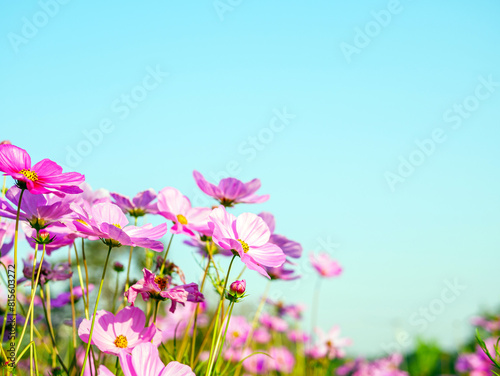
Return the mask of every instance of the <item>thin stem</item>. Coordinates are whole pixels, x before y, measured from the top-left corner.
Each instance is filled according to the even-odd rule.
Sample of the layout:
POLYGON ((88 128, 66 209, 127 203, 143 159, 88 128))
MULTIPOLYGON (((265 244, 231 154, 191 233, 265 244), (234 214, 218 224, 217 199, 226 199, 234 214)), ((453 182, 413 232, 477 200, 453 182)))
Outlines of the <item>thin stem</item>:
POLYGON ((113 246, 109 246, 109 248, 105 262, 100 283, 99 289, 93 314, 90 332, 86 349, 84 360, 82 367, 82 371, 80 376, 84 376, 85 367, 89 353, 91 345, 93 332, 97 310, 101 294, 105 276, 110 254, 113 246))
POLYGON ((225 341, 227 333, 230 320, 234 306, 234 301, 230 303, 230 305, 228 311, 226 323, 224 329, 224 333, 222 337, 222 327, 216 346, 216 350, 217 356, 215 365, 215 369, 217 369, 217 365, 221 354, 223 345, 225 341))
MULTIPOLYGON (((134 247, 132 245, 130 248, 128 264, 127 271, 125 289, 125 291, 127 291, 129 287, 129 277, 131 265, 132 257, 132 255, 134 247)), ((138 217, 135 217, 135 224, 133 225, 137 226, 138 217)))
POLYGON ((226 289, 229 278, 232 265, 236 255, 233 256, 229 265, 228 271, 224 282, 224 286, 221 291, 220 300, 218 308, 216 315, 216 320, 212 340, 212 344, 209 359, 209 364, 207 368, 206 376, 210 376, 213 366, 215 355, 215 348, 214 348, 216 340, 217 334, 218 324, 218 320, 222 307, 224 303, 226 289))
MULTIPOLYGON (((75 299, 73 291, 73 281, 72 276, 69 280, 70 290, 70 299, 72 315, 72 328, 73 350, 73 357, 75 360, 77 344, 76 325, 76 316, 75 303, 75 299)), ((71 252, 71 246, 69 246, 68 251, 68 262, 71 268, 72 265, 71 252)), ((82 290, 82 294, 83 296, 83 292, 82 290)))
POLYGON ((158 274, 162 275, 166 262, 169 251, 174 235, 173 233, 172 233, 167 247, 165 253, 163 257, 163 261, 160 269, 160 273, 158 274))
POLYGON ((83 262, 85 270, 86 282, 85 280, 86 285, 86 289, 85 292, 87 296, 87 302, 89 311, 90 309, 89 290, 89 278, 88 269, 85 252, 84 242, 84 238, 83 237, 81 242, 82 244, 82 254, 83 262))
MULTIPOLYGON (((257 309, 252 320, 250 331, 244 344, 243 349, 245 349, 249 347, 253 338, 253 334, 255 329, 256 328, 268 294, 271 286, 272 280, 269 280, 267 284, 257 309)), ((241 372, 242 366, 240 363, 236 369, 234 376, 238 376, 241 372)))
POLYGON ((115 308, 116 310, 116 303, 118 294, 119 284, 119 272, 116 272, 116 277, 115 290, 113 299, 112 304, 112 313, 116 313, 115 308))
POLYGON ((318 277, 315 288, 313 299, 311 317, 311 335, 313 338, 315 337, 314 330, 317 325, 317 317, 318 313, 319 297, 322 278, 318 277))
MULTIPOLYGON (((21 333, 20 340, 16 349, 16 352, 19 351, 20 346, 22 341, 24 337, 28 322, 28 318, 30 318, 30 322, 34 315, 33 313, 34 309, 34 303, 35 295, 38 285, 42 267, 42 264, 44 259, 46 248, 45 244, 44 244, 41 258, 39 264, 37 273, 34 285, 32 287, 32 293, 30 301, 30 303, 23 328, 21 333)), ((32 329, 35 326, 31 326, 32 329)))
POLYGON ((53 328, 50 320, 50 316, 47 310, 43 288, 40 288, 40 294, 43 308, 47 325, 49 329, 49 332, 50 338, 52 342, 53 351, 53 355, 59 360, 59 362, 67 375, 69 376, 69 372, 60 356, 56 346, 56 343, 53 328))
MULTIPOLYGON (((31 282, 31 296, 32 298, 36 291, 35 280, 35 274, 37 257, 38 247, 39 245, 37 241, 35 244, 35 251, 33 261, 32 273, 31 282)), ((30 349, 30 375, 32 375, 33 371, 34 347, 33 349, 33 345, 30 349)), ((34 315, 32 313, 29 318, 30 326, 30 343, 33 342, 33 319, 34 315)), ((28 312, 31 312, 32 308, 31 309, 31 302, 29 307, 28 312)), ((37 238, 39 232, 37 229, 37 238)), ((21 343, 22 339, 18 342, 21 343)), ((27 317, 25 323, 26 325, 27 317)), ((41 269, 41 263, 40 266, 41 269)))
POLYGON ((80 264, 80 263, 77 251, 76 243, 73 243, 77 265, 77 269, 81 290, 82 288, 82 297, 84 305, 85 316, 88 321, 89 318, 89 304, 88 289, 87 291, 84 285, 81 269, 80 264))
MULTIPOLYGON (((14 296, 17 297, 17 259, 18 243, 19 221, 20 215, 21 205, 23 194, 25 189, 21 189, 19 197, 18 207, 17 209, 15 227, 14 250, 14 296)), ((12 324, 15 329, 16 324, 17 302, 15 298, 14 300, 12 310, 12 316, 13 320, 12 324)), ((11 338, 11 342, 15 342, 16 338, 15 337, 15 331, 13 331, 13 338, 11 338)), ((14 354, 14 359, 16 359, 17 349, 14 354)))

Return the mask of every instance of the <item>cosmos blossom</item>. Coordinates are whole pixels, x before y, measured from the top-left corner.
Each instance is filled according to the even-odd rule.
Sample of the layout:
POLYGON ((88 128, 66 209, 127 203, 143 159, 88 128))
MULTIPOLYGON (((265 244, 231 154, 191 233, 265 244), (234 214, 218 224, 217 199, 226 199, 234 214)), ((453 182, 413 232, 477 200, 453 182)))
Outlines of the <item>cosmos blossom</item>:
POLYGON ((239 203, 261 203, 266 201, 269 199, 269 195, 264 195, 260 196, 254 194, 260 188, 261 184, 259 179, 254 179, 249 182, 244 183, 237 179, 233 178, 226 178, 221 180, 217 186, 207 181, 202 174, 195 170, 193 173, 194 178, 199 188, 206 194, 216 199, 224 206, 232 206, 239 203))
POLYGON ((340 358, 344 357, 345 355, 344 347, 351 345, 352 343, 351 339, 347 338, 340 338, 340 328, 337 326, 333 326, 328 333, 323 332, 320 328, 315 328, 315 332, 317 336, 317 340, 316 344, 312 349, 309 354, 313 357, 317 358, 324 357, 328 357, 329 359, 340 358))
POLYGON ((74 229, 85 235, 101 238, 105 244, 112 247, 117 247, 124 245, 147 248, 157 252, 163 252, 163 244, 159 241, 152 239, 160 239, 167 231, 167 226, 165 223, 154 227, 150 224, 139 227, 130 225, 128 220, 123 212, 117 205, 107 202, 103 202, 96 204, 91 207, 84 201, 83 205, 71 204, 71 207, 74 211, 78 219, 72 222, 74 229))
POLYGON ((83 191, 77 186, 85 180, 84 175, 74 172, 63 173, 61 167, 56 163, 48 159, 44 159, 32 166, 30 156, 25 150, 13 145, 3 143, 0 147, 0 171, 4 172, 4 175, 8 175, 15 179, 18 186, 25 188, 33 194, 53 193, 58 196, 62 197, 66 194, 77 194, 83 191))
POLYGON ((0 222, 0 257, 4 257, 12 249, 14 241, 15 222, 0 222), (6 240, 10 237, 10 241, 6 240))
MULTIPOLYGON (((41 230, 52 223, 60 223, 62 221, 71 219, 72 211, 70 207, 72 200, 67 197, 59 197, 53 194, 33 194, 28 191, 24 192, 20 210, 20 219, 29 223, 35 229, 41 230)), ((19 198, 21 191, 17 186, 13 186, 6 192, 6 198, 0 198, 0 216, 11 219, 16 219, 17 211, 17 206, 19 202, 19 198), (13 205, 9 204, 9 200, 13 205)))
POLYGON ((335 277, 340 275, 343 270, 339 263, 331 258, 328 253, 322 252, 317 255, 316 256, 312 251, 309 256, 310 262, 314 269, 318 272, 320 276, 325 277, 335 277))
MULTIPOLYGON (((153 323, 149 327, 145 327, 146 321, 145 313, 141 309, 129 306, 124 308, 115 315, 104 310, 100 310, 96 314, 95 324, 92 337, 92 343, 105 353, 118 355, 122 351, 130 352, 139 344, 153 341, 158 343, 161 338, 161 333, 153 323)), ((83 342, 88 343, 92 320, 83 319, 78 329, 78 333, 83 342)))
POLYGON ((195 236, 195 231, 206 235, 211 235, 208 225, 208 217, 211 211, 211 208, 196 207, 192 207, 189 199, 176 189, 171 187, 166 187, 159 192, 158 197, 158 213, 167 219, 173 221, 174 223, 170 230, 173 233, 177 234, 181 233, 190 236, 195 236))
POLYGON ((157 198, 156 192, 152 189, 147 189, 149 190, 142 191, 137 194, 131 199, 129 197, 116 193, 111 193, 110 195, 114 200, 116 205, 120 207, 124 213, 127 213, 134 217, 140 217, 145 215, 149 213, 153 213, 153 214, 157 212, 157 204, 152 202, 157 198))
MULTIPOLYGON (((166 365, 161 361, 157 347, 150 343, 142 343, 134 348, 129 355, 125 352, 119 353, 119 359, 121 368, 125 376, 196 376, 189 366, 173 361, 166 365)), ((114 376, 115 374, 105 367, 101 365, 99 368, 98 376, 114 376)))
POLYGON ((175 312, 177 302, 183 305, 186 301, 195 302, 201 302, 204 300, 204 296, 198 290, 198 285, 193 283, 175 286, 170 287, 170 278, 157 275, 144 267, 143 272, 144 278, 140 280, 129 288, 124 294, 133 306, 137 296, 140 293, 144 301, 146 301, 150 298, 161 300, 171 299, 172 304, 169 312, 175 312))
POLYGON ((230 249, 236 251, 245 265, 250 269, 257 271, 265 277, 270 278, 264 267, 279 267, 285 262, 286 257, 282 250, 274 244, 269 243, 270 233, 269 229, 263 219, 252 213, 243 213, 237 217, 227 212, 223 205, 211 211, 209 225, 213 232, 213 241, 221 247, 225 249, 230 249))

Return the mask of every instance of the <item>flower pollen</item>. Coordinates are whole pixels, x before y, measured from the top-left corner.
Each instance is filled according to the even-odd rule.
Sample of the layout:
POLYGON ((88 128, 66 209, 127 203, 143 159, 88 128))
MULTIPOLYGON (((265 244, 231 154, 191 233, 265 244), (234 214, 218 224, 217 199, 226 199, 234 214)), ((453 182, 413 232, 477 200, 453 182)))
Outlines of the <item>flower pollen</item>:
POLYGON ((114 226, 120 229, 122 229, 122 227, 118 224, 116 223, 112 225, 114 225, 114 226))
POLYGON ((245 254, 246 253, 249 251, 249 247, 247 243, 240 239, 237 239, 237 240, 241 245, 245 254))
POLYGON ((88 223, 81 219, 77 219, 76 221, 83 224, 87 226, 89 226, 88 223))
POLYGON ((177 218, 180 224, 185 225, 189 224, 188 223, 188 222, 184 215, 180 214, 179 215, 178 213, 177 218))
POLYGON ((167 287, 168 283, 168 282, 167 278, 163 278, 159 276, 156 276, 154 280, 154 281, 158 286, 161 290, 163 290, 167 287))
POLYGON ((23 169, 18 172, 22 174, 26 177, 26 178, 34 182, 38 180, 39 180, 38 177, 37 173, 28 169, 23 169))
POLYGON ((127 338, 125 337, 126 336, 121 335, 117 336, 114 342, 115 346, 119 348, 127 348, 128 344, 127 338))

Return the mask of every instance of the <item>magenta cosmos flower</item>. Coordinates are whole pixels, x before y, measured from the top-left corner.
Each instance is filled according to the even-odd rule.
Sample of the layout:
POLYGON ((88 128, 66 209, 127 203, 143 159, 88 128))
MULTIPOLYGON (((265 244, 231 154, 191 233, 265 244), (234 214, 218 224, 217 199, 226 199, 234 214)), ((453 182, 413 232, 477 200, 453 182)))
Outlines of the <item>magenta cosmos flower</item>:
POLYGON ((77 185, 84 181, 84 175, 74 172, 63 173, 61 167, 56 163, 48 159, 44 159, 31 167, 31 159, 29 155, 25 150, 13 145, 4 144, 0 146, 0 169, 4 174, 13 177, 19 187, 24 188, 34 194, 53 193, 59 196, 64 196, 64 194, 76 194, 83 191, 77 185))
POLYGON ((199 292, 197 283, 193 283, 175 286, 170 287, 170 278, 158 276, 153 273, 144 267, 143 272, 144 278, 140 280, 129 288, 124 294, 133 306, 138 294, 140 294, 145 302, 151 298, 161 300, 165 300, 170 299, 172 303, 170 310, 172 313, 175 312, 177 302, 183 305, 188 301, 193 302, 202 302, 204 298, 203 294, 199 292))
POLYGON ((236 217, 228 212, 222 205, 212 211, 209 218, 209 225, 213 233, 212 240, 222 248, 234 250, 240 257, 243 263, 250 269, 257 271, 265 277, 270 278, 264 267, 279 267, 285 262, 286 257, 282 250, 277 246, 269 242, 270 232, 268 227, 263 219, 252 213, 244 213, 236 217))
POLYGON ((153 203, 157 196, 155 191, 152 189, 148 189, 139 193, 131 199, 129 197, 116 193, 111 193, 111 197, 115 200, 116 205, 120 207, 124 213, 127 213, 134 217, 140 217, 145 215, 149 213, 157 213, 157 208, 156 203, 153 203))
POLYGON ((339 276, 342 272, 342 268, 339 263, 331 258, 327 253, 323 252, 320 253, 316 256, 312 251, 309 255, 310 262, 314 269, 318 272, 320 276, 325 277, 334 277, 339 276))
POLYGON ((160 239, 167 231, 167 224, 161 224, 154 227, 150 224, 139 227, 129 225, 129 222, 125 215, 117 205, 106 202, 99 203, 94 205, 90 208, 88 204, 84 201, 83 205, 72 204, 71 207, 74 211, 78 219, 72 222, 74 229, 85 235, 100 238, 107 245, 111 247, 117 247, 124 245, 147 248, 157 252, 163 252, 163 244, 159 241, 152 239, 160 239))
POLYGON ((0 222, 0 257, 6 256, 8 252, 12 249, 14 241, 15 222, 0 222), (6 240, 10 237, 10 241, 6 240))
POLYGON ((264 195, 260 196, 254 194, 260 188, 261 184, 259 179, 254 179, 249 182, 244 183, 237 179, 233 178, 226 178, 221 180, 217 186, 207 181, 202 174, 195 170, 193 173, 194 178, 199 188, 206 194, 216 199, 224 206, 232 206, 239 203, 261 203, 266 201, 269 199, 269 195, 264 195))
MULTIPOLYGON (((143 343, 134 348, 130 354, 123 352, 119 354, 119 359, 121 368, 125 376, 195 376, 195 375, 191 368, 175 361, 169 363, 166 367, 162 361, 161 361, 157 347, 150 343, 143 343)), ((101 365, 99 368, 99 376, 114 376, 115 374, 105 367, 101 365)))
MULTIPOLYGON (((161 333, 154 324, 145 328, 146 320, 145 314, 141 309, 129 306, 124 308, 115 315, 110 312, 103 310, 97 312, 92 338, 92 344, 96 346, 105 353, 118 355, 122 351, 130 352, 139 344, 161 339, 161 333)), ((83 342, 88 343, 92 320, 92 316, 89 320, 83 319, 78 329, 78 333, 83 342)))
POLYGON ((189 199, 176 189, 171 187, 166 187, 159 192, 158 197, 158 213, 167 219, 173 221, 174 225, 171 227, 170 231, 175 234, 183 233, 189 236, 195 236, 195 232, 199 232, 206 235, 211 235, 208 225, 208 217, 211 211, 211 208, 196 207, 192 207, 189 199))

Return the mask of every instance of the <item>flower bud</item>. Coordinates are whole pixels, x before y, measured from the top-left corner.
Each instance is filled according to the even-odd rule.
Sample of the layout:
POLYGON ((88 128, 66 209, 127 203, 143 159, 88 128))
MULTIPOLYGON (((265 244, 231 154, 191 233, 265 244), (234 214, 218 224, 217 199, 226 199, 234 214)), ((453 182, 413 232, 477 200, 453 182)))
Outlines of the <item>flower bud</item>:
POLYGON ((243 297, 244 294, 246 289, 246 281, 244 280, 238 281, 238 280, 232 283, 231 283, 229 291, 227 295, 228 299, 235 302, 239 300, 239 298, 243 297))
POLYGON ((40 230, 37 235, 34 239, 36 243, 41 244, 48 244, 52 242, 54 240, 55 236, 51 238, 49 232, 48 232, 44 230, 40 230))
POLYGON ((124 265, 117 261, 113 264, 113 268, 116 272, 120 273, 118 272, 123 272, 124 270, 124 265))
POLYGON ((8 140, 4 140, 0 142, 0 145, 11 145, 11 142, 8 140))
POLYGON ((231 284, 230 287, 231 292, 235 293, 236 295, 240 296, 244 294, 246 289, 246 281, 244 280, 240 280, 242 281, 236 281, 231 284))

